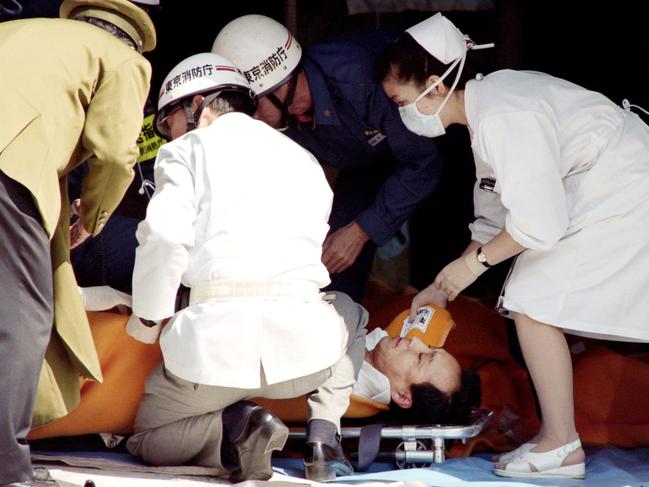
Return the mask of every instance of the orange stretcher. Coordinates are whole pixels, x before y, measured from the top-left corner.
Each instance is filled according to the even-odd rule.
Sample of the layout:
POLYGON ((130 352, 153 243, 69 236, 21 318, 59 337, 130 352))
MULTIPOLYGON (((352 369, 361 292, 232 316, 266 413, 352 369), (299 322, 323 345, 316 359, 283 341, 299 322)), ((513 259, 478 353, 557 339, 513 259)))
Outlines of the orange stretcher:
MULTIPOLYGON (((386 451, 377 451, 372 457, 391 458, 399 468, 419 467, 434 463, 442 463, 445 458, 446 440, 460 440, 464 443, 480 434, 493 418, 493 412, 484 409, 474 410, 468 424, 462 425, 389 425, 381 426, 376 438, 370 441, 393 440, 388 442, 393 449, 386 451)), ((389 336, 416 337, 431 347, 442 347, 455 324, 449 312, 445 309, 430 305, 420 309, 416 320, 411 324, 406 322, 410 311, 402 311, 385 328, 389 336)), ((257 397, 255 401, 276 414, 286 422, 303 423, 307 421, 306 396, 283 400, 271 400, 257 397)), ((361 396, 351 395, 350 405, 343 419, 365 419, 389 410, 389 406, 361 396)), ((359 449, 365 447, 364 436, 367 426, 348 426, 349 421, 343 421, 341 428, 341 438, 359 440, 359 449)), ((306 427, 291 427, 289 438, 306 439, 306 427)), ((369 445, 370 450, 376 445, 369 445)))
MULTIPOLYGON (((132 433, 134 420, 146 377, 162 359, 159 344, 146 345, 133 339, 124 331, 129 316, 112 312, 88 312, 93 334, 104 376, 104 383, 82 381, 80 405, 66 416, 49 424, 34 428, 30 433, 29 440, 99 433, 126 435, 132 433)), ((467 435, 475 436, 485 427, 487 417, 482 414, 469 424, 451 427, 435 426, 422 427, 418 426, 386 427, 385 436, 404 438, 398 457, 407 462, 414 458, 419 462, 425 457, 435 461, 444 461, 443 439, 463 438, 467 435), (422 447, 425 442, 435 445, 434 450, 422 447), (418 453, 409 453, 412 448, 418 453)), ((448 311, 431 307, 420 314, 421 319, 417 326, 411 327, 404 336, 411 337, 417 336, 431 346, 441 346, 455 325, 448 311)), ((261 404, 274 412, 286 423, 305 423, 307 418, 306 397, 299 397, 294 399, 280 400, 255 399, 261 404)), ((367 418, 388 410, 387 405, 359 396, 352 396, 349 407, 344 417, 348 419, 367 418)), ((389 335, 396 336, 403 332, 403 325, 408 312, 404 310, 385 328, 389 335)), ((342 438, 354 438, 360 436, 360 430, 352 427, 342 430, 342 438)), ((299 427, 293 429, 292 436, 298 438, 304 433, 299 427)))
MULTIPOLYGON (((412 459, 418 451, 428 452, 419 456, 434 460, 434 438, 463 439, 467 443, 453 442, 448 450, 438 455, 438 462, 445 456, 465 456, 476 450, 506 451, 529 439, 539 426, 534 398, 527 371, 509 355, 504 322, 498 314, 472 299, 461 296, 447 306, 450 314, 440 312, 437 316, 441 322, 437 344, 444 343, 445 349, 455 356, 464 368, 472 368, 480 375, 482 383, 481 410, 494 411, 493 420, 478 416, 476 425, 461 425, 460 431, 444 426, 424 432, 423 446, 414 439, 408 447, 412 459)), ((623 447, 649 447, 649 394, 637 392, 649 390, 649 357, 638 354, 633 356, 620 354, 595 341, 569 337, 573 350, 575 401, 575 418, 582 442, 589 445, 613 445, 623 447)), ((29 435, 30 440, 100 433, 130 434, 146 377, 162 358, 158 344, 148 345, 136 341, 126 334, 125 325, 129 316, 110 312, 88 312, 104 376, 104 383, 85 381, 81 383, 81 401, 78 407, 68 415, 52 423, 34 428, 29 435)), ((364 302, 370 314, 369 330, 379 325, 391 331, 403 320, 399 314, 409 306, 412 296, 382 296, 374 302, 364 302)), ((361 398, 353 397, 346 418, 366 418, 384 410, 386 406, 361 398)), ((306 419, 306 407, 303 400, 300 409, 282 410, 281 415, 289 422, 294 418, 306 419)), ((412 438, 418 435, 400 432, 401 438, 412 438)), ((356 435, 355 430, 347 430, 344 435, 356 435)), ((401 453, 405 456, 405 444, 401 453)))

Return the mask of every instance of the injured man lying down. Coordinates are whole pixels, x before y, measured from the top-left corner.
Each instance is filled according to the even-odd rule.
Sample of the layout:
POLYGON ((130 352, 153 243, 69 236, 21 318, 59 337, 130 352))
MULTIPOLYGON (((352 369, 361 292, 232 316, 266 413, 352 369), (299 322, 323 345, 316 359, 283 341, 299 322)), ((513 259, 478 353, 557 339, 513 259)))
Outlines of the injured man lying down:
MULTIPOLYGON (((390 407, 391 419, 404 424, 466 424, 473 409, 479 406, 481 397, 481 386, 479 374, 471 370, 462 370, 457 360, 440 346, 453 325, 452 319, 446 310, 431 306, 420 309, 415 323, 408 323, 408 312, 401 313, 385 328, 375 328, 367 333, 357 334, 359 340, 364 335, 364 361, 354 360, 356 379, 350 393, 390 407)), ((369 319, 366 310, 344 293, 331 292, 325 297, 343 318, 350 328, 365 328, 369 319), (359 319, 363 322, 355 326, 348 324, 359 319)), ((137 327, 132 318, 128 328, 130 334, 141 341, 152 342, 156 339, 151 334, 160 331, 137 327)), ((122 304, 129 306, 128 296, 123 295, 126 299, 122 304)), ((102 295, 102 301, 108 299, 102 295)))
MULTIPOLYGON (((435 348, 444 341, 453 324, 450 314, 444 309, 429 307, 421 308, 414 323, 408 322, 408 310, 400 314, 384 329, 376 328, 366 334, 368 315, 365 309, 343 293, 329 293, 325 298, 343 318, 350 332, 346 355, 332 371, 332 375, 305 398, 298 398, 287 407, 270 395, 259 394, 259 390, 251 390, 245 399, 252 399, 278 417, 277 421, 296 421, 288 409, 308 407, 308 411, 301 420, 307 420, 307 441, 305 453, 305 474, 313 480, 324 480, 353 472, 339 444, 340 419, 349 404, 351 395, 369 399, 373 406, 380 403, 389 407, 390 420, 405 424, 466 424, 472 408, 480 404, 480 380, 476 372, 461 369, 454 357, 441 348, 435 348), (353 364, 355 382, 333 377, 346 361, 353 364)), ((84 288, 82 292, 88 310, 113 309, 117 303, 130 307, 130 295, 107 296, 108 288, 84 288)), ((141 341, 154 344, 162 327, 151 328, 143 326, 133 315, 126 326, 128 334, 141 341)), ((120 368, 114 362, 106 364, 102 361, 106 379, 101 388, 119 388, 119 394, 125 395, 122 379, 110 373, 105 367, 120 368)), ((145 353, 143 347, 123 352, 124 361, 133 353, 145 353)), ((96 417, 106 417, 96 411, 85 410, 86 414, 96 417)), ((354 398, 346 417, 357 417, 350 413, 357 402, 354 398)), ((112 416, 129 415, 126 411, 122 414, 112 408, 112 416)), ((132 418, 123 418, 123 423, 132 424, 132 418)), ((187 459, 188 463, 196 464, 195 459, 187 459)), ((73 430, 65 434, 76 434, 73 430)))
MULTIPOLYGON (((413 424, 463 424, 467 422, 472 409, 480 403, 480 379, 476 372, 469 370, 462 370, 457 360, 442 348, 431 348, 416 336, 409 338, 401 333, 391 337, 386 329, 376 328, 366 335, 366 354, 352 393, 390 406, 390 412, 398 422, 413 424)), ((408 322, 402 322, 401 326, 408 326, 408 322)), ((432 308, 425 308, 429 315, 432 308)))

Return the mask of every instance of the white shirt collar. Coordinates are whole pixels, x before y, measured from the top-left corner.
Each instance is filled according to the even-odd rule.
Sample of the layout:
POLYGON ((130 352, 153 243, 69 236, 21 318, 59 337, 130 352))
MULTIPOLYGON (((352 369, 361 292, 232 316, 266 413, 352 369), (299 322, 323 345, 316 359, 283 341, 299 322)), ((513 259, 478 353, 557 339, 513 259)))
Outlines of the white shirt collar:
MULTIPOLYGON (((353 388, 353 394, 365 397, 384 404, 389 404, 391 399, 390 390, 390 383, 387 377, 379 371, 368 362, 364 361, 361 367, 358 378, 353 388)), ((380 340, 389 334, 384 329, 377 328, 366 335, 366 350, 370 351, 374 349, 380 340)))

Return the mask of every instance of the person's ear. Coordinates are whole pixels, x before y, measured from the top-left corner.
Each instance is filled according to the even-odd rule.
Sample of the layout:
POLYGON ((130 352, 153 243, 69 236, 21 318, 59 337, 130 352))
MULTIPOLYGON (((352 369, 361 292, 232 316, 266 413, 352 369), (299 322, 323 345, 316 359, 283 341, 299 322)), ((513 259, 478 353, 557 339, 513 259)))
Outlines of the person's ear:
POLYGON ((412 395, 410 390, 403 390, 391 389, 391 397, 394 402, 400 407, 404 409, 409 409, 412 405, 412 395))
MULTIPOLYGON (((448 89, 444 83, 445 82, 441 82, 428 94, 433 95, 438 95, 445 96, 448 90, 448 89)), ((426 80, 426 87, 428 87, 439 80, 440 77, 436 75, 430 75, 426 80)))
POLYGON ((192 99, 192 103, 191 108, 193 113, 197 112, 196 111, 200 106, 204 99, 204 95, 196 94, 192 99))

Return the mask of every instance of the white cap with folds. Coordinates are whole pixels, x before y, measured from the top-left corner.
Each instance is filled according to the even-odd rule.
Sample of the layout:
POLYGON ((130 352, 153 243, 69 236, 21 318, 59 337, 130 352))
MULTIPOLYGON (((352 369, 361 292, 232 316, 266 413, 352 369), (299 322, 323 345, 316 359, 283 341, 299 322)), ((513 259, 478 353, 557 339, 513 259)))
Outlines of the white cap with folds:
POLYGON ((418 43, 429 53, 445 65, 464 56, 467 50, 467 42, 468 38, 460 32, 454 24, 439 12, 431 17, 411 27, 406 30, 414 39, 418 43))
MULTIPOLYGON (((437 115, 443 109, 458 83, 465 64, 467 50, 490 48, 494 47, 494 43, 479 45, 474 43, 457 29, 453 23, 444 17, 441 13, 438 13, 406 30, 421 47, 447 67, 444 73, 439 76, 437 80, 432 83, 410 104, 404 107, 400 107, 400 111, 407 110, 410 105, 417 111, 416 103, 446 79, 449 74, 459 65, 455 78, 445 98, 437 110, 437 115)), ((445 133, 442 128, 441 134, 445 133)))

